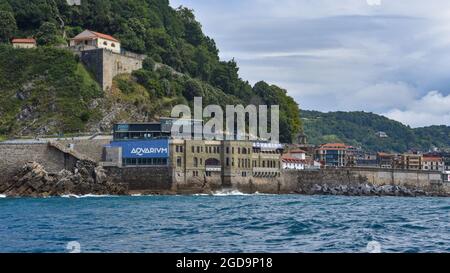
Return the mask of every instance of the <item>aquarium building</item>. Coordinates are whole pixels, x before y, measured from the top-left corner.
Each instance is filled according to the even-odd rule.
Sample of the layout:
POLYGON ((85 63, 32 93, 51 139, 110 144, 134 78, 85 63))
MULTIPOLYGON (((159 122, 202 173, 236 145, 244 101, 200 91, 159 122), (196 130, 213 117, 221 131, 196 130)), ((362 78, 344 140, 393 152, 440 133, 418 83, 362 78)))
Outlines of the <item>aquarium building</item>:
MULTIPOLYGON (((261 141, 198 140, 171 138, 171 130, 175 120, 163 118, 159 122, 143 123, 115 124, 113 132, 113 139, 110 144, 104 147, 102 166, 116 170, 112 173, 117 173, 122 181, 126 181, 133 185, 129 180, 138 179, 140 185, 147 183, 163 183, 168 180, 178 185, 197 183, 217 185, 219 187, 239 182, 248 184, 249 180, 281 177, 282 163, 282 156, 284 149, 283 144, 274 144, 261 141)), ((201 121, 189 121, 192 126, 201 121)))

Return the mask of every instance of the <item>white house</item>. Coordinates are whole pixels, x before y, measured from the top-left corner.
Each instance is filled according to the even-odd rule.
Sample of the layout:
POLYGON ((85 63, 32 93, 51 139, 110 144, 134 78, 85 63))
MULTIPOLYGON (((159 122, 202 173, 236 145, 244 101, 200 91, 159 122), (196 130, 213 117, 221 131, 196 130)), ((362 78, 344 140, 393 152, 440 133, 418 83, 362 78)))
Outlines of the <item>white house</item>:
POLYGON ((302 150, 298 149, 299 150, 293 150, 288 153, 294 158, 296 158, 302 160, 306 160, 306 152, 302 150))
POLYGON ((31 38, 15 38, 17 39, 13 39, 11 42, 14 48, 27 48, 25 49, 32 48, 36 48, 37 46, 36 40, 31 38))
POLYGON ((115 53, 121 53, 121 45, 120 41, 112 36, 88 30, 86 30, 70 40, 70 47, 74 47, 87 48, 91 47, 94 48, 103 48, 111 51, 115 53))
POLYGON ((289 154, 282 156, 282 168, 288 170, 304 170, 305 168, 306 161, 304 160, 292 157, 290 154, 289 154))

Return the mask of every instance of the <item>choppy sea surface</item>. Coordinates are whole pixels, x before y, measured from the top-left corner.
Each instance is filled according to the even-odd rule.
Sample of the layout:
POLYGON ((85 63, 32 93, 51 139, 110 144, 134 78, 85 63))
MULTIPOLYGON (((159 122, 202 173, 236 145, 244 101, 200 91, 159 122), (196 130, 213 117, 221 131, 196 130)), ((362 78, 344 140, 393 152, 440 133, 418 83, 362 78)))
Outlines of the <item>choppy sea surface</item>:
POLYGON ((124 197, 102 196, 67 196, 59 198, 34 199, 24 198, 5 198, 0 195, 0 252, 68 252, 72 251, 91 252, 155 252, 159 253, 172 252, 352 252, 450 252, 450 198, 350 197, 283 195, 243 195, 236 192, 217 194, 213 196, 140 196, 124 197))

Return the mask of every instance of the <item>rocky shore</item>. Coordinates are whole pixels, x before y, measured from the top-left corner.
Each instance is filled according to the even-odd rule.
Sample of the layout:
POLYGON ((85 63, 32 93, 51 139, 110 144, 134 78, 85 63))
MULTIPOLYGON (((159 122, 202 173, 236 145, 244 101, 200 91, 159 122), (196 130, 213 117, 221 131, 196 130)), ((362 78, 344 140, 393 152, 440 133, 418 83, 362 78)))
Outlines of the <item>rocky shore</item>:
MULTIPOLYGON (((0 184, 0 195, 11 197, 42 197, 72 195, 111 195, 150 194, 183 194, 179 192, 174 192, 169 189, 163 192, 159 191, 155 192, 151 191, 139 192, 133 191, 129 191, 127 184, 122 184, 115 182, 108 176, 107 171, 90 160, 79 160, 75 165, 74 171, 63 170, 57 173, 53 173, 46 171, 45 167, 38 163, 34 162, 27 163, 21 168, 10 182, 6 183, 0 184)), ((369 183, 362 177, 357 177, 344 182, 336 178, 334 182, 331 176, 326 179, 308 180, 303 178, 298 180, 290 193, 308 195, 332 195, 355 196, 396 196, 409 197, 432 196, 449 197, 450 195, 445 191, 438 187, 434 187, 420 188, 411 186, 389 185, 374 185, 369 183)), ((277 194, 279 192, 263 191, 261 193, 277 194)), ((201 192, 191 192, 191 194, 198 193, 205 193, 203 187, 201 192)))
POLYGON ((312 184, 303 187, 299 189, 298 193, 308 195, 333 195, 356 196, 387 196, 410 197, 432 196, 441 197, 446 197, 450 196, 446 193, 438 190, 432 190, 426 191, 422 189, 415 188, 403 186, 393 185, 388 185, 378 186, 366 183, 365 184, 353 185, 344 185, 312 184))
POLYGON ((8 183, 0 185, 0 193, 9 197, 43 197, 69 195, 84 195, 88 194, 101 195, 127 195, 128 191, 125 185, 113 183, 109 181, 104 169, 96 165, 94 162, 81 160, 76 163, 76 167, 73 172, 67 170, 63 170, 57 173, 48 173, 43 166, 35 162, 26 163, 12 180, 8 183))

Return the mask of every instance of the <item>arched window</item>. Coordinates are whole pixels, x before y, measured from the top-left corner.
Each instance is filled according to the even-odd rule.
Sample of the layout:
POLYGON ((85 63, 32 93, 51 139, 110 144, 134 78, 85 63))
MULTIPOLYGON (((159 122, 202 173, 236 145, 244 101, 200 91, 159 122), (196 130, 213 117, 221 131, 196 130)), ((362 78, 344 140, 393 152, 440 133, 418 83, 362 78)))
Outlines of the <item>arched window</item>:
POLYGON ((194 159, 194 167, 198 167, 198 159, 196 156, 194 159))
MULTIPOLYGON (((205 161, 205 165, 210 166, 220 166, 221 164, 219 160, 212 158, 210 158, 205 161)), ((229 158, 227 158, 227 162, 229 163, 229 158)))
POLYGON ((103 45, 107 46, 108 45, 106 41, 105 42, 104 40, 103 45))
POLYGON ((111 43, 111 47, 115 47, 115 43, 111 43))

